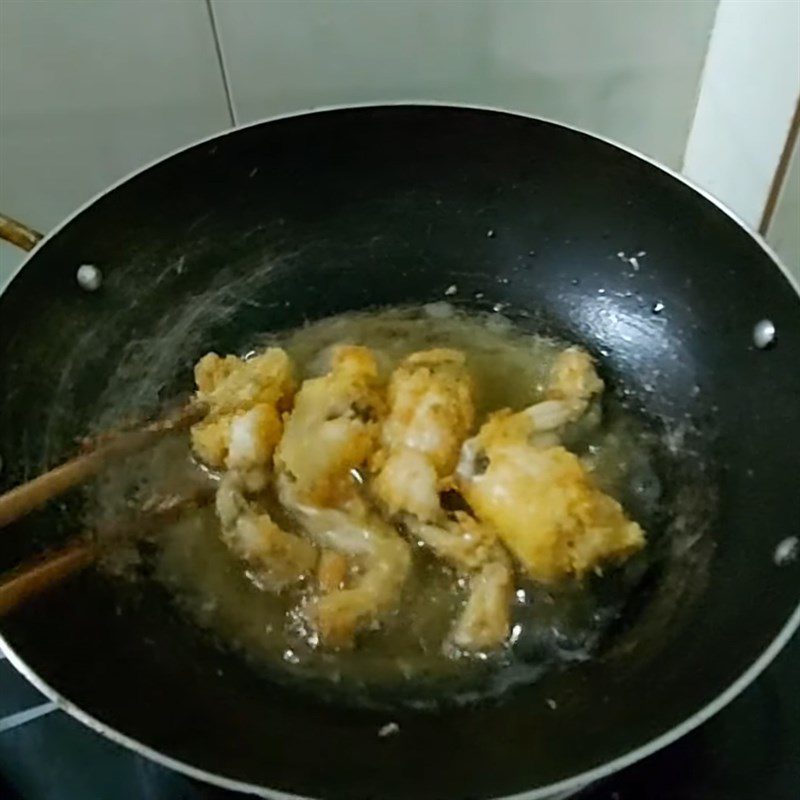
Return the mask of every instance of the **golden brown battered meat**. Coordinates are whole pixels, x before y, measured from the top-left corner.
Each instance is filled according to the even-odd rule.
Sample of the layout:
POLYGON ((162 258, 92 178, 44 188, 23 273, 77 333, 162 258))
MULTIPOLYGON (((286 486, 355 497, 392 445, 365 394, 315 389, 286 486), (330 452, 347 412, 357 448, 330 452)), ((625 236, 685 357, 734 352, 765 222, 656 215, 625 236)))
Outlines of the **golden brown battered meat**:
POLYGON ((391 453, 383 459, 383 466, 372 482, 371 489, 391 517, 405 513, 413 514, 418 520, 431 522, 442 516, 439 497, 439 478, 432 462, 421 452, 408 448, 404 448, 396 452, 391 453))
MULTIPOLYGON (((410 548, 393 527, 376 515, 355 495, 351 496, 345 508, 329 508, 305 504, 298 499, 295 486, 285 474, 278 479, 279 496, 283 505, 292 512, 307 534, 321 547, 345 558, 347 564, 354 567, 355 576, 332 588, 326 585, 330 577, 327 564, 318 579, 324 592, 307 606, 306 615, 325 647, 344 649, 353 647, 358 633, 379 626, 383 617, 397 607, 411 564, 410 548)), ((342 568, 340 564, 335 567, 336 573, 342 568)))
POLYGON ((345 555, 330 549, 325 549, 321 553, 317 569, 317 582, 321 592, 326 593, 345 588, 350 566, 348 559, 345 555))
POLYGON ((457 462, 460 449, 474 422, 473 386, 462 352, 445 349, 435 349, 412 354, 397 367, 391 376, 388 395, 389 410, 382 434, 382 450, 372 462, 380 470, 372 482, 372 490, 388 513, 402 521, 409 531, 460 572, 470 577, 470 597, 454 629, 453 641, 462 649, 483 649, 500 645, 508 635, 511 576, 506 557, 494 534, 463 511, 449 516, 441 509, 439 490, 448 480, 457 462), (502 572, 507 577, 498 583, 497 576, 502 572), (488 602, 488 595, 493 592, 494 602, 488 602))
POLYGON ((513 572, 506 558, 486 562, 478 572, 473 575, 470 581, 470 591, 466 604, 451 633, 450 639, 457 648, 470 651, 493 649, 507 639, 509 634, 509 609, 513 592, 513 572))
POLYGON ((246 361, 231 355, 222 358, 213 352, 204 356, 195 366, 196 399, 208 405, 207 416, 191 428, 192 448, 201 462, 215 469, 233 468, 250 475, 251 481, 263 483, 269 471, 273 452, 281 436, 282 428, 280 415, 290 404, 294 388, 291 361, 281 348, 270 348, 246 361))
POLYGON ((549 399, 567 401, 573 403, 576 408, 583 404, 583 409, 576 414, 581 414, 592 397, 602 392, 604 384, 597 374, 592 360, 589 354, 579 347, 573 346, 565 349, 556 358, 550 371, 546 393, 549 399))
POLYGON ((266 512, 257 510, 246 498, 241 483, 241 476, 235 472, 230 472, 221 480, 216 497, 216 510, 221 523, 223 541, 234 554, 245 562, 254 581, 260 588, 278 593, 309 575, 316 567, 318 556, 317 548, 309 541, 281 529, 266 512))
POLYGON ((461 650, 472 651, 492 649, 502 645, 508 638, 510 626, 510 607, 513 589, 513 572, 509 558, 495 533, 486 525, 464 512, 455 512, 452 518, 443 518, 435 524, 421 522, 407 515, 404 520, 408 530, 422 541, 439 557, 469 579, 469 593, 466 603, 452 629, 449 641, 461 650))
POLYGON ((404 522, 412 534, 429 547, 437 556, 460 572, 467 574, 479 569, 488 562, 502 558, 502 548, 498 548, 498 540, 493 531, 465 512, 457 511, 450 518, 443 515, 435 524, 421 522, 409 516, 404 517, 404 522))
POLYGON ((387 455, 409 449, 422 454, 430 461, 440 478, 451 474, 456 465, 461 444, 471 430, 474 420, 473 382, 466 368, 464 354, 457 350, 445 349, 432 349, 411 354, 393 371, 388 388, 389 412, 383 428, 381 440, 383 450, 387 455))
POLYGON ((501 646, 508 640, 514 583, 513 555, 532 578, 546 583, 582 576, 608 562, 621 561, 644 545, 644 533, 615 500, 599 490, 578 457, 560 445, 566 427, 583 417, 603 388, 590 356, 578 347, 566 348, 553 362, 541 402, 515 413, 507 409, 492 414, 475 435, 474 386, 462 351, 435 348, 408 355, 393 372, 386 387, 380 380, 375 356, 366 346, 335 346, 328 374, 305 380, 296 394, 291 362, 284 351, 275 347, 247 360, 208 354, 196 365, 197 400, 208 405, 208 416, 192 428, 192 445, 198 458, 214 469, 225 470, 215 501, 224 543, 247 565, 248 575, 263 589, 278 593, 311 577, 316 593, 304 601, 303 612, 322 646, 337 649, 353 648, 361 634, 377 628, 399 605, 412 562, 410 545, 391 523, 396 523, 469 581, 469 593, 446 644, 463 651, 483 651, 501 646), (261 506, 273 487, 300 534, 282 529, 261 506), (444 510, 441 492, 457 489, 467 503, 458 510, 444 510))
POLYGON ((350 586, 333 590, 318 597, 308 609, 310 620, 315 627, 323 644, 330 647, 345 649, 353 647, 357 634, 361 631, 370 629, 379 624, 382 617, 396 608, 411 564, 409 546, 392 530, 388 536, 379 535, 374 538, 369 555, 363 558, 361 570, 350 586))
POLYGON ((388 413, 381 433, 381 449, 372 460, 372 468, 378 472, 372 484, 373 491, 391 516, 409 512, 422 521, 432 521, 442 516, 438 496, 441 481, 450 476, 457 463, 461 445, 471 429, 474 419, 473 385, 462 352, 446 349, 434 349, 411 354, 392 372, 388 392, 388 413))
POLYGON ((341 346, 334 352, 332 370, 324 376, 305 380, 295 398, 294 409, 285 422, 285 429, 275 455, 278 470, 293 481, 295 494, 300 502, 323 506, 336 505, 352 492, 354 485, 353 471, 364 466, 377 445, 384 411, 384 404, 375 358, 368 348, 353 346, 341 346))
POLYGON ((638 524, 628 519, 619 503, 598 489, 577 456, 557 444, 559 428, 583 414, 592 395, 603 389, 589 357, 577 348, 569 348, 557 358, 552 372, 549 393, 551 398, 518 413, 503 411, 492 415, 474 438, 465 443, 458 471, 457 483, 462 493, 479 518, 492 527, 533 578, 546 583, 572 576, 580 577, 605 562, 621 560, 644 546, 644 534, 638 524))
POLYGON ((410 549, 393 528, 373 513, 359 497, 360 473, 378 445, 386 405, 374 355, 366 347, 340 346, 334 350, 331 370, 326 375, 303 382, 276 453, 281 503, 293 513, 304 530, 318 545, 332 551, 318 577, 323 593, 307 606, 306 614, 324 646, 339 648, 352 647, 359 632, 377 626, 384 615, 396 607, 410 567, 410 549), (344 562, 345 574, 339 582, 335 580, 344 562))
POLYGON ((619 503, 594 486, 589 474, 576 456, 560 446, 538 448, 525 441, 507 440, 486 443, 483 456, 488 462, 484 472, 460 481, 462 492, 480 519, 490 523, 533 578, 547 583, 571 576, 580 577, 604 562, 622 560, 644 545, 644 534, 638 524, 628 519, 619 503))

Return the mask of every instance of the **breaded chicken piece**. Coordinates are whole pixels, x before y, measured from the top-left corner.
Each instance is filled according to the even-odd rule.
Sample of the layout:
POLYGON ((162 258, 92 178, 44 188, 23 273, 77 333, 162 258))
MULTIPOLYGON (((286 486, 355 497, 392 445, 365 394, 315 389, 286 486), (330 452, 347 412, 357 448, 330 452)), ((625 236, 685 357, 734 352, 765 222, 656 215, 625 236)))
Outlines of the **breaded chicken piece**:
POLYGON ((471 579, 469 595, 464 609, 449 636, 455 646, 463 650, 485 650, 497 647, 498 643, 505 642, 509 633, 509 609, 514 587, 512 570, 506 559, 487 562, 471 579))
POLYGON ((560 443, 562 430, 568 423, 577 421, 587 409, 594 396, 602 392, 604 385, 596 373, 591 357, 584 350, 573 346, 562 351, 552 364, 545 392, 546 399, 515 413, 508 409, 502 409, 491 414, 476 436, 465 441, 462 447, 457 471, 460 477, 458 484, 476 473, 485 457, 486 444, 490 442, 496 445, 503 442, 525 442, 539 448, 554 446, 560 443))
POLYGON ((242 475, 246 485, 252 490, 264 489, 271 471, 272 456, 280 438, 283 427, 280 417, 275 407, 265 404, 258 404, 248 411, 234 416, 230 423, 228 437, 228 451, 225 462, 227 470, 236 470, 242 475))
POLYGON ((639 525, 627 518, 619 503, 594 486, 589 474, 576 456, 560 446, 538 448, 525 441, 487 442, 484 451, 488 463, 481 474, 464 477, 459 483, 461 490, 478 517, 491 525, 533 578, 548 583, 571 576, 580 577, 606 561, 621 561, 644 546, 644 534, 639 525))
POLYGON ((573 404, 579 417, 592 397, 602 392, 604 384, 597 374, 592 360, 589 354, 580 347, 573 346, 565 349, 557 356, 550 370, 546 392, 548 399, 567 401, 573 404), (577 410, 583 403, 583 409, 577 410))
POLYGON ((404 516, 404 522, 408 529, 440 558, 462 573, 467 574, 481 569, 483 565, 495 560, 503 560, 504 555, 494 532, 465 512, 457 510, 450 519, 444 515, 434 524, 420 521, 410 516, 404 516))
POLYGON ((422 521, 432 521, 441 516, 438 495, 440 482, 451 475, 457 463, 461 445, 471 429, 474 421, 473 383, 465 365, 464 353, 448 349, 433 349, 410 354, 391 374, 388 391, 388 413, 381 433, 381 449, 372 460, 372 467, 377 473, 372 485, 373 492, 390 514, 411 513, 422 521))
POLYGON ((390 515, 399 519, 409 531, 460 572, 470 577, 470 598, 454 629, 453 641, 462 649, 483 649, 501 644, 508 636, 511 575, 505 555, 494 534, 463 511, 447 516, 440 505, 439 490, 455 468, 461 445, 474 423, 473 385, 462 352, 445 349, 435 349, 415 353, 406 358, 391 375, 388 394, 389 410, 382 434, 382 449, 373 461, 373 467, 380 469, 371 484, 372 491, 390 515), (504 596, 505 602, 488 602, 489 586, 494 586, 495 600, 504 596), (497 565, 487 574, 495 576, 494 580, 481 578, 488 565, 497 565), (497 584, 496 577, 502 570, 507 579, 497 584))
MULTIPOLYGON (((559 444, 564 427, 570 423, 575 422, 583 416, 593 398, 602 392, 604 384, 597 374, 591 356, 579 347, 573 346, 561 352, 555 359, 550 371, 545 392, 546 399, 519 412, 514 420, 505 420, 502 425, 507 432, 514 426, 517 430, 516 435, 522 435, 522 429, 527 426, 532 444, 541 447, 559 444)), ((492 416, 497 420, 505 414, 509 415, 511 411, 502 411, 492 416)))
POLYGON ((339 649, 352 648, 359 632, 380 626, 381 619, 397 607, 411 566, 410 547, 391 526, 378 517, 356 496, 351 496, 345 510, 309 505, 298 500, 295 484, 284 474, 278 478, 279 496, 283 505, 293 513, 311 538, 321 547, 329 551, 325 565, 321 564, 318 577, 323 593, 308 604, 305 614, 324 646, 339 649), (351 581, 347 575, 350 565, 354 565, 356 574, 351 581), (333 557, 338 554, 344 561, 333 564, 333 557))
POLYGON ((383 616, 397 606, 411 564, 410 549, 393 528, 371 512, 358 495, 359 484, 352 473, 363 468, 378 445, 385 404, 374 355, 366 347, 340 346, 334 350, 329 374, 304 381, 296 397, 294 409, 285 424, 285 430, 275 456, 280 500, 317 544, 331 552, 317 577, 323 592, 306 606, 306 615, 324 647, 351 648, 360 632, 378 626, 383 616))
POLYGON ((453 627, 445 647, 453 644, 461 650, 476 651, 497 648, 507 640, 510 628, 510 608, 513 590, 513 571, 507 553, 491 529, 464 512, 455 512, 452 519, 444 517, 435 524, 421 522, 408 515, 403 518, 407 528, 439 557, 469 579, 469 591, 467 600, 453 627))
POLYGON ((378 536, 372 544, 370 554, 363 559, 362 571, 355 579, 352 586, 336 589, 320 596, 307 608, 309 619, 317 631, 321 641, 328 647, 347 649, 352 648, 359 631, 372 629, 380 624, 381 618, 396 608, 399 603, 403 587, 411 565, 410 548, 393 530, 389 536, 378 536))
POLYGON ((305 380, 295 398, 294 409, 285 421, 285 429, 275 455, 277 468, 293 481, 295 494, 300 502, 321 506, 337 504, 354 489, 353 471, 363 467, 378 444, 381 423, 384 413, 384 403, 375 359, 369 348, 354 346, 341 346, 334 351, 331 372, 321 377, 305 380))
POLYGON ((325 548, 321 553, 317 568, 317 582, 321 592, 326 593, 345 588, 348 577, 350 566, 348 558, 341 553, 325 548))
POLYGON ((240 475, 235 470, 227 473, 220 483, 216 497, 216 510, 222 526, 222 539, 231 551, 248 565, 250 575, 260 588, 277 593, 300 581, 315 570, 318 558, 317 548, 309 541, 281 529, 266 512, 258 512, 245 497, 240 475))
POLYGON ((462 352, 450 349, 432 349, 411 354, 395 369, 391 377, 388 390, 389 412, 382 431, 381 444, 387 455, 407 448, 424 454, 433 465, 439 478, 451 474, 457 462, 461 444, 470 431, 474 421, 473 383, 465 365, 465 357, 462 352))
POLYGON ((389 515, 394 516, 405 513, 413 514, 420 521, 432 522, 441 516, 441 509, 439 497, 439 477, 431 460, 422 452, 407 447, 383 457, 383 467, 371 482, 371 489, 389 515))
POLYGON ((576 348, 570 348, 556 360, 550 390, 559 397, 535 405, 521 412, 500 411, 489 418, 476 436, 464 443, 457 473, 457 485, 479 519, 490 525, 534 579, 549 583, 573 576, 579 578, 604 563, 622 560, 644 546, 644 533, 638 524, 628 519, 619 503, 598 489, 578 457, 557 444, 557 430, 582 414, 592 396, 603 388, 595 374, 589 357, 576 348))
POLYGON ((293 370, 289 357, 282 348, 272 347, 245 360, 231 354, 223 358, 212 352, 201 358, 195 367, 195 379, 197 386, 197 399, 208 404, 210 414, 219 414, 246 410, 261 402, 284 409, 286 400, 290 399, 294 390, 293 370))
POLYGON ((291 361, 281 348, 269 348, 264 352, 245 361, 235 356, 221 357, 214 353, 205 355, 195 366, 196 399, 209 407, 206 417, 191 428, 192 450, 204 464, 215 469, 234 469, 249 474, 250 482, 264 482, 269 471, 272 455, 282 433, 281 412, 288 408, 294 389, 291 361))

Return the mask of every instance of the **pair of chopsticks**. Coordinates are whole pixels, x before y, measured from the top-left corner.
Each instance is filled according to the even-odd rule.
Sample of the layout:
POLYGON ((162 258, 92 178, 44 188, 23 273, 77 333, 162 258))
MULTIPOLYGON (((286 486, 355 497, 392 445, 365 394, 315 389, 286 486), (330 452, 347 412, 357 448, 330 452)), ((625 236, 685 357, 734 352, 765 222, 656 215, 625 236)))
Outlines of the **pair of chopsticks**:
POLYGON ((0 528, 24 516, 50 500, 97 474, 108 464, 143 450, 157 442, 166 434, 186 429, 204 417, 207 409, 201 404, 189 404, 177 414, 148 424, 137 430, 103 436, 86 452, 30 481, 12 489, 0 496, 0 528))
MULTIPOLYGON (((0 496, 0 528, 24 516, 50 500, 96 475, 107 465, 152 446, 168 434, 186 429, 206 416, 206 408, 201 404, 189 404, 176 414, 146 425, 136 430, 105 435, 94 442, 88 451, 28 482, 14 488, 0 496)), ((94 563, 99 553, 90 534, 77 537, 62 549, 21 565, 0 580, 0 617, 30 598, 94 563)), ((153 500, 143 507, 139 523, 154 524, 169 521, 188 508, 201 505, 208 501, 208 492, 199 492, 187 497, 171 497, 153 500)))

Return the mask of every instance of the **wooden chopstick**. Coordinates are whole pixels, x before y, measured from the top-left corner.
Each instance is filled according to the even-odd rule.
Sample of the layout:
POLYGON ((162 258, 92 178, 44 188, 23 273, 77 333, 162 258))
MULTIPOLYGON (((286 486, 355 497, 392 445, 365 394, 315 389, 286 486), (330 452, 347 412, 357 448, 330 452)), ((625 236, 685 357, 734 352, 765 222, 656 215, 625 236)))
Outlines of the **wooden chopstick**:
POLYGON ((0 528, 5 526, 98 473, 106 464, 142 450, 155 443, 166 434, 187 428, 204 417, 207 409, 201 404, 189 404, 176 415, 151 423, 137 430, 103 436, 92 450, 76 457, 32 480, 16 487, 0 496, 0 528))
POLYGON ((0 582, 0 616, 4 615, 30 598, 59 583, 93 563, 97 554, 96 547, 92 541, 78 540, 59 550, 34 562, 23 565, 13 572, 11 576, 0 582))
MULTIPOLYGON (((98 537, 85 534, 75 538, 62 548, 19 566, 5 577, 0 579, 0 618, 27 600, 59 584, 67 578, 81 571, 95 562, 99 554, 97 542, 98 537)), ((198 508, 208 503, 213 495, 212 488, 202 487, 187 495, 152 499, 143 506, 140 514, 132 521, 111 522, 102 529, 107 533, 121 533, 130 527, 140 531, 143 526, 147 527, 176 520, 183 512, 192 507, 198 508)))

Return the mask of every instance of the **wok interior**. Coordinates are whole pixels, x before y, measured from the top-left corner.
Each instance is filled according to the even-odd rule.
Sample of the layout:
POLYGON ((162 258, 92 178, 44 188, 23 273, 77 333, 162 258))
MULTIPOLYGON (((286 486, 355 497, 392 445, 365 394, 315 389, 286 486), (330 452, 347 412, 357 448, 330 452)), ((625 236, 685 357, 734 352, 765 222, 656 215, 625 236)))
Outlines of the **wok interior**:
MULTIPOLYGON (((498 797, 565 779, 634 749, 695 713, 744 671, 781 629, 797 603, 798 563, 776 568, 772 554, 777 543, 796 532, 795 442, 800 440, 799 299, 769 257, 724 212, 654 166, 580 133, 512 116, 460 109, 397 107, 330 112, 256 126, 197 146, 141 174, 90 206, 43 247, 0 300, 0 429, 6 487, 69 453, 73 438, 135 412, 154 411, 190 388, 192 364, 204 351, 245 351, 257 335, 348 310, 438 301, 452 283, 469 307, 501 310, 523 327, 582 343, 596 354, 607 382, 665 432, 672 454, 663 463, 665 486, 673 500, 672 535, 662 538, 663 557, 629 608, 603 657, 514 690, 501 701, 428 713, 359 709, 281 687, 210 644, 178 614, 158 587, 132 592, 89 573, 3 620, 2 634, 47 683, 99 720, 172 757, 228 777, 301 794, 330 797, 498 797), (779 347, 762 353, 750 346, 751 325, 767 315, 779 330, 779 347), (80 263, 97 263, 106 278, 99 294, 82 294, 73 278, 80 263), (399 723, 400 733, 386 740, 376 733, 388 720, 399 723)), ((0 567, 64 539, 80 524, 82 501, 79 493, 17 524, 0 539, 0 567)))

